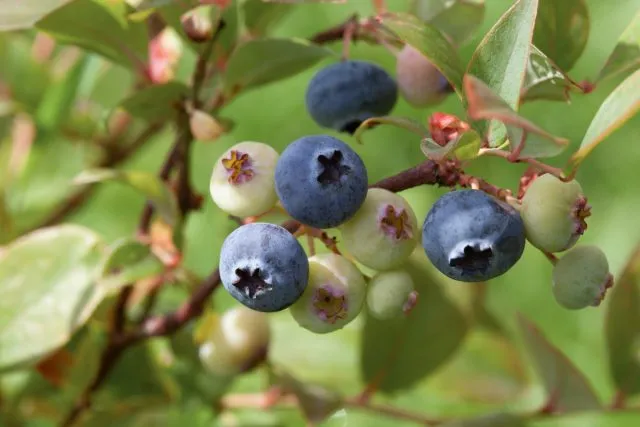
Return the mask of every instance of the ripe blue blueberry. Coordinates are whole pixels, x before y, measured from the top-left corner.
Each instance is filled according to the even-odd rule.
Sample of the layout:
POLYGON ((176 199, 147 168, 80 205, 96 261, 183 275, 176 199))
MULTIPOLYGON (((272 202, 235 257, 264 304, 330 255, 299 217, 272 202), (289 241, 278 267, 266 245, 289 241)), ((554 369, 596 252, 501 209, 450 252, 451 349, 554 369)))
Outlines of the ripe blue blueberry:
POLYGON ((525 234, 523 222, 518 212, 511 206, 490 196, 479 190, 461 190, 447 193, 434 203, 423 224, 423 246, 427 256, 437 269, 447 276, 458 281, 469 282, 485 281, 501 275, 510 269, 521 257, 525 246, 525 234))
POLYGON ((287 230, 277 225, 266 223, 249 223, 238 228, 228 235, 222 245, 220 257, 220 276, 224 287, 234 298, 244 305, 254 310, 264 312, 273 312, 282 310, 293 304, 302 294, 307 286, 309 271, 309 264, 303 248, 287 230))
POLYGON ((330 65, 321 70, 313 77, 308 86, 305 100, 307 109, 314 121, 322 127, 329 128, 342 132, 354 133, 362 122, 372 117, 383 116, 389 114, 395 105, 398 97, 398 88, 394 79, 382 68, 370 62, 354 60, 348 60, 330 65))
POLYGON ((282 153, 276 166, 275 176, 276 192, 284 208, 291 216, 302 223, 317 228, 333 228, 343 223, 356 213, 366 198, 368 186, 368 179, 366 167, 356 152, 342 141, 327 135, 315 135, 301 138, 291 143, 282 153))

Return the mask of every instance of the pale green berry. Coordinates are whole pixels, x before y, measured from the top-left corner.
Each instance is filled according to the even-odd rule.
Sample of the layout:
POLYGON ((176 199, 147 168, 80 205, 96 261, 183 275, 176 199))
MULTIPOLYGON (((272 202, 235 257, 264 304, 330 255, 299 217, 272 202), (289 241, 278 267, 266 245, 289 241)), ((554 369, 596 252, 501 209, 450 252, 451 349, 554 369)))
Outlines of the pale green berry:
POLYGON ((246 141, 234 145, 218 158, 214 166, 210 182, 210 193, 213 201, 224 212, 241 218, 263 214, 275 206, 277 202, 274 180, 275 167, 279 156, 275 149, 265 143, 246 141))
POLYGON ((557 262, 553 270, 553 293, 557 302, 565 308, 574 310, 592 306, 598 306, 604 298, 606 292, 613 284, 613 277, 609 272, 609 266, 606 256, 600 248, 590 245, 583 245, 571 249, 561 258, 557 262))
POLYGON ((385 189, 371 188, 368 192, 364 203, 354 216, 339 227, 342 237, 342 241, 347 251, 360 263, 375 270, 388 270, 399 266, 406 261, 415 248, 420 234, 415 214, 409 204, 404 198, 385 189))
POLYGON ((367 304, 369 312, 372 316, 382 320, 390 319, 395 317, 404 312, 408 305, 410 305, 411 297, 414 292, 414 284, 410 274, 402 270, 393 270, 377 273, 368 284, 367 297, 367 304))
POLYGON ((302 297, 290 307, 290 312, 297 323, 304 328, 319 334, 331 332, 342 328, 349 323, 359 314, 362 309, 366 295, 366 281, 356 266, 343 256, 331 253, 314 255, 309 258, 309 283, 302 297))
POLYGON ((536 247, 547 252, 561 252, 574 246, 580 236, 585 232, 587 225, 585 220, 590 214, 590 207, 579 183, 575 180, 564 182, 550 174, 544 174, 535 179, 526 192, 522 200, 521 214, 525 227, 527 239, 536 247))
POLYGON ((200 346, 199 351, 200 360, 207 369, 220 376, 232 376, 250 370, 265 359, 271 336, 267 314, 249 309, 243 306, 239 306, 225 312, 218 323, 209 333, 200 346))
POLYGON ((435 104, 441 101, 446 97, 447 93, 448 82, 439 70, 419 51, 409 44, 406 44, 397 55, 396 64, 396 74, 398 86, 401 94, 406 101, 413 106, 420 108, 435 104))

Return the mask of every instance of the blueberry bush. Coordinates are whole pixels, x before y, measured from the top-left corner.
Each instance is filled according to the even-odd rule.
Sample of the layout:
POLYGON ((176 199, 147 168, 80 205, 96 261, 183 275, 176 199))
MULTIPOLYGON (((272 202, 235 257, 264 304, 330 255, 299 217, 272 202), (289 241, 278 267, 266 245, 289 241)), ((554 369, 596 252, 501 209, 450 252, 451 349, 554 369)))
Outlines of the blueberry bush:
POLYGON ((0 427, 272 426, 619 427, 640 425, 640 228, 637 223, 640 146, 640 0, 0 0, 0 427))

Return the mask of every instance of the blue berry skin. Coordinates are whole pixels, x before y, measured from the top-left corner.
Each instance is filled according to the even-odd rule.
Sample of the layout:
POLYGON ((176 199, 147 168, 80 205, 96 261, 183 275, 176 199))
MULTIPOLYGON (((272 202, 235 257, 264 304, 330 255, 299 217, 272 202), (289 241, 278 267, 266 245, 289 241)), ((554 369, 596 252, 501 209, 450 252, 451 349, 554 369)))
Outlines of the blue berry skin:
POLYGON ((345 143, 333 137, 325 135, 314 135, 301 138, 288 145, 281 155, 276 165, 275 176, 276 192, 284 208, 291 217, 309 226, 317 228, 333 228, 343 223, 354 215, 365 201, 368 187, 368 175, 364 163, 356 152, 345 143))
POLYGON ((347 60, 328 66, 321 70, 313 77, 308 86, 305 100, 307 109, 310 115, 318 125, 338 131, 353 134, 360 124, 369 118, 388 115, 395 105, 398 97, 398 87, 396 81, 382 68, 370 62, 354 60, 347 60))
POLYGON ((222 246, 220 256, 220 276, 224 287, 234 298, 247 307, 260 312, 273 312, 280 311, 290 306, 302 295, 308 283, 309 267, 307 256, 301 245, 286 229, 277 225, 266 223, 251 223, 239 227, 227 236, 222 246))
POLYGON ((490 196, 479 190, 461 190, 447 193, 435 202, 425 219, 423 226, 422 241, 426 255, 438 270, 450 278, 464 282, 473 282, 486 281, 501 275, 508 271, 521 258, 525 245, 525 232, 523 222, 518 212, 511 206, 490 196))

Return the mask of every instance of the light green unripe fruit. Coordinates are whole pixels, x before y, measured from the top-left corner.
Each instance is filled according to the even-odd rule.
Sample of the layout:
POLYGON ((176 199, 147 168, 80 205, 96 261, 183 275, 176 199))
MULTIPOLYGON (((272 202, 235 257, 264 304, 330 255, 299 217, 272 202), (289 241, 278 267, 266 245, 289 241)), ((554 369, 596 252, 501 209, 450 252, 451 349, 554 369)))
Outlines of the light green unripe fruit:
POLYGON ((406 101, 413 106, 420 108, 435 104, 443 100, 447 93, 445 89, 448 85, 447 81, 438 69, 419 51, 409 44, 406 44, 397 55, 396 70, 397 83, 401 94, 406 101))
POLYGON ((411 298, 411 295, 414 291, 414 284, 410 274, 402 270, 392 270, 378 273, 368 284, 367 297, 367 304, 370 314, 379 319, 384 320, 393 318, 404 312, 404 310, 411 298))
POLYGON ((314 256, 309 258, 309 283, 301 298, 295 303, 289 309, 296 322, 305 329, 320 334, 328 333, 342 328, 349 323, 361 312, 366 295, 366 282, 360 271, 352 262, 340 255, 329 253, 314 256))
POLYGON ((368 190, 365 202, 354 216, 339 227, 342 237, 342 241, 347 251, 359 262, 366 266, 376 270, 386 270, 396 268, 406 261, 415 248, 421 231, 418 228, 417 219, 409 203, 402 197, 387 190, 377 188, 373 188, 368 190))
POLYGON ((613 277, 609 272, 608 260, 602 250, 595 246, 585 245, 576 247, 567 252, 555 265, 553 271, 553 293, 557 302, 565 308, 575 310, 585 308, 589 306, 598 306, 604 298, 606 292, 613 284, 613 277))
POLYGON ((210 193, 213 201, 220 209, 227 213, 241 218, 263 214, 275 206, 277 202, 274 180, 275 168, 279 155, 272 147, 264 143, 247 141, 236 144, 226 151, 216 162, 210 179, 210 193))
POLYGON ((199 348, 199 357, 204 366, 213 373, 222 376, 232 376, 250 370, 263 361, 266 356, 271 336, 267 314, 249 309, 243 306, 239 306, 225 312, 219 323, 209 334, 199 348))
POLYGON ((522 200, 521 214, 525 227, 527 239, 535 246, 544 251, 551 252, 561 252, 574 246, 580 236, 585 232, 587 225, 585 220, 590 214, 590 207, 579 183, 575 180, 564 182, 549 173, 536 178, 527 190, 522 200))

